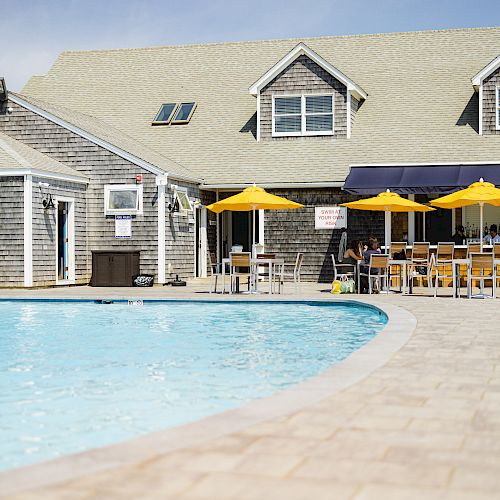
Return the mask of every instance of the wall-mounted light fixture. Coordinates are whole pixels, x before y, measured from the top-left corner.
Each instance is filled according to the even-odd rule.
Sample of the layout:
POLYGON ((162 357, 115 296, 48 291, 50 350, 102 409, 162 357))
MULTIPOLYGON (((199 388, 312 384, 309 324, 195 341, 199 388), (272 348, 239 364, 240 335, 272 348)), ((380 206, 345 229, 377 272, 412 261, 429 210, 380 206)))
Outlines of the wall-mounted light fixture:
POLYGON ((175 201, 173 203, 169 202, 167 206, 167 208, 170 213, 175 212, 180 212, 179 201, 177 197, 175 197, 175 201))
POLYGON ((42 188, 48 188, 51 186, 47 183, 43 182, 39 182, 38 185, 42 195, 42 206, 43 206, 45 210, 50 210, 55 208, 55 205, 52 196, 52 194, 48 193, 44 194, 42 190, 42 188))
POLYGON ((4 77, 0 77, 0 102, 3 102, 7 100, 7 88, 5 83, 5 79, 4 77))

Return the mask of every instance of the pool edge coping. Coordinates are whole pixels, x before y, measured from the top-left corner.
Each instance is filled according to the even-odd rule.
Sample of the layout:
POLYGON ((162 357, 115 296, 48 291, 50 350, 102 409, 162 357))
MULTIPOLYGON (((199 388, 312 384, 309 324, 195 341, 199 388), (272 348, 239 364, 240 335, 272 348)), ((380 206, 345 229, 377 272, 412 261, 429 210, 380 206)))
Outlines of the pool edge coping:
MULTIPOLYGON (((275 300, 271 302, 348 302, 376 308, 386 314, 388 320, 384 328, 369 342, 340 362, 315 376, 265 398, 253 400, 240 407, 224 411, 181 426, 168 428, 107 446, 69 455, 43 462, 0 472, 0 485, 1 497, 59 484, 117 467, 123 467, 139 463, 170 452, 195 446, 228 434, 239 432, 249 427, 305 408, 337 393, 359 382, 381 367, 400 349, 405 345, 415 330, 417 323, 415 316, 404 308, 390 304, 380 304, 367 299, 301 297, 300 299, 275 300)), ((30 296, 20 300, 32 300, 30 296)), ((181 301, 191 301, 187 297, 181 301)))

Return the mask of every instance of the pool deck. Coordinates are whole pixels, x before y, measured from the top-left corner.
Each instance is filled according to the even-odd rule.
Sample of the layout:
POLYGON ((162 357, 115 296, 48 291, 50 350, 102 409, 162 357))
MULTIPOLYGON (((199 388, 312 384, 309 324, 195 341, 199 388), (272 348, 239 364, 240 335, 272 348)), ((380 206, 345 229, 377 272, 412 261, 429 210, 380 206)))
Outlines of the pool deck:
MULTIPOLYGON (((251 407, 260 408, 258 418, 244 418, 235 427, 235 419, 222 414, 193 425, 166 431, 126 443, 119 449, 125 453, 123 462, 110 460, 106 469, 98 470, 93 465, 94 458, 107 454, 93 451, 78 455, 78 473, 72 475, 62 466, 49 475, 43 465, 0 474, 0 498, 37 499, 178 499, 367 500, 500 499, 500 331, 499 320, 500 302, 496 300, 473 300, 392 295, 348 296, 381 307, 389 312, 391 330, 366 346, 366 356, 353 354, 342 369, 318 377, 310 390, 290 392, 293 397, 272 396, 251 407)), ((157 298, 222 298, 207 294, 208 282, 191 282, 187 288, 103 289, 80 287, 24 291, 0 290, 0 297, 157 298)), ((289 285, 287 294, 272 299, 339 299, 324 292, 327 286, 319 284, 303 284, 299 295, 289 285)), ((246 301, 262 299, 245 296, 246 301)))

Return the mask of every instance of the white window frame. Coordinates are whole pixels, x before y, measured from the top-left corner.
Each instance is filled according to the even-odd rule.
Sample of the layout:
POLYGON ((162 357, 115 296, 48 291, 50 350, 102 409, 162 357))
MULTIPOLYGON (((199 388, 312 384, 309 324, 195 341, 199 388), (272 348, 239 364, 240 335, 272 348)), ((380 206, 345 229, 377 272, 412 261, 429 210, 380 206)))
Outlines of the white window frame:
POLYGON ((143 184, 109 184, 104 186, 104 211, 105 215, 143 215, 143 184), (110 193, 113 191, 130 191, 137 191, 137 205, 136 209, 109 209, 109 203, 110 193))
MULTIPOLYGON (((272 137, 315 136, 325 136, 334 135, 335 131, 335 101, 333 93, 323 92, 321 93, 291 94, 277 94, 272 96, 272 137), (301 97, 301 132, 275 132, 275 98, 293 98, 301 97), (306 131, 306 97, 310 97, 312 96, 330 96, 332 100, 332 113, 309 113, 315 115, 319 115, 323 114, 327 115, 332 114, 332 131, 306 131)), ((283 117, 287 115, 279 115, 283 117)))
POLYGON ((495 88, 496 98, 495 100, 496 104, 496 130, 500 130, 500 86, 496 86, 495 88))
POLYGON ((193 213, 194 211, 193 205, 187 193, 189 193, 188 192, 187 188, 183 187, 179 187, 177 186, 174 190, 174 205, 176 201, 177 201, 179 205, 179 213, 185 215, 187 215, 193 213), (190 208, 188 209, 183 208, 179 198, 179 193, 183 193, 185 196, 190 208))

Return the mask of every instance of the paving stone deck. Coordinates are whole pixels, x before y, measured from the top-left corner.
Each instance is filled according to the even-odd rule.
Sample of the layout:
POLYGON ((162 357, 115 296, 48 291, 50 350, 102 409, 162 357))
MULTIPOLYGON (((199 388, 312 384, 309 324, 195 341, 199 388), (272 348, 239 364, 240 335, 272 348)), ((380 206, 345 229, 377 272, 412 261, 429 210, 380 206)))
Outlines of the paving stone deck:
MULTIPOLYGON (((413 314, 417 321, 416 328, 407 342, 385 364, 357 383, 331 396, 300 409, 197 444, 160 454, 152 447, 143 451, 136 463, 121 465, 61 482, 54 476, 52 484, 1 498, 34 499, 193 499, 352 500, 476 500, 500 498, 500 350, 499 301, 381 295, 369 299, 375 306, 395 305, 413 314)), ((9 292, 0 291, 0 296, 92 296, 105 297, 138 296, 137 290, 111 289, 84 288, 9 292)), ((185 289, 151 289, 143 292, 144 297, 206 297, 207 284, 198 282, 185 289)), ((321 284, 302 285, 301 297, 329 297, 321 284)))

